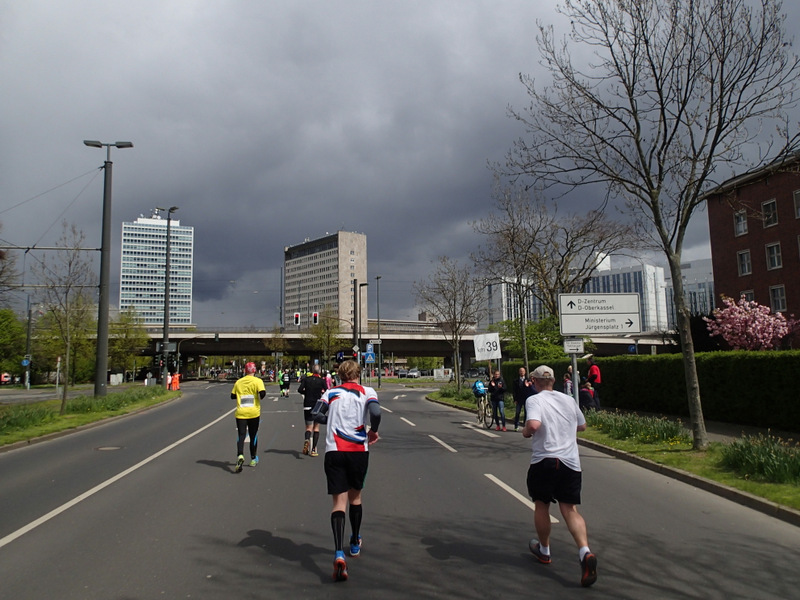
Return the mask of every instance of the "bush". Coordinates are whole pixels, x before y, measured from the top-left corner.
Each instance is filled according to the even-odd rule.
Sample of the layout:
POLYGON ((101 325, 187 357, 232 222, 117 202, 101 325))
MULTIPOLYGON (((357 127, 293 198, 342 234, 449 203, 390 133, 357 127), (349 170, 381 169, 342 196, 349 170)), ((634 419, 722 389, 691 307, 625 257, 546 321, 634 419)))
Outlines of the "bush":
POLYGON ((628 439, 645 444, 660 443, 665 442, 670 444, 691 443, 691 437, 680 421, 675 421, 662 417, 644 417, 633 414, 624 414, 617 412, 598 412, 591 410, 586 415, 587 424, 605 433, 615 439, 628 439))
POLYGON ((800 483, 800 448, 789 439, 789 443, 778 437, 760 434, 756 436, 745 436, 723 446, 721 464, 747 479, 753 479, 771 483, 796 484, 800 483))
POLYGON ((31 404, 29 405, 14 406, 3 410, 0 414, 0 433, 15 429, 22 429, 35 426, 55 420, 57 416, 57 412, 50 407, 43 405, 31 404))

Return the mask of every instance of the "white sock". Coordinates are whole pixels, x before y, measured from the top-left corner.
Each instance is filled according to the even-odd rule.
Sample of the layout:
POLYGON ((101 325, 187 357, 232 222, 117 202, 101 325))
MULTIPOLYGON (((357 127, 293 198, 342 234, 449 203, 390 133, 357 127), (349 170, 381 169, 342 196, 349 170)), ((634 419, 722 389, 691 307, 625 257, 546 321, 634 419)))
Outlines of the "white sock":
POLYGON ((550 550, 549 546, 545 546, 540 543, 539 544, 539 548, 541 553, 548 556, 550 555, 550 550))
POLYGON ((588 546, 584 546, 580 548, 579 553, 579 558, 582 562, 585 556, 585 555, 591 552, 588 546))

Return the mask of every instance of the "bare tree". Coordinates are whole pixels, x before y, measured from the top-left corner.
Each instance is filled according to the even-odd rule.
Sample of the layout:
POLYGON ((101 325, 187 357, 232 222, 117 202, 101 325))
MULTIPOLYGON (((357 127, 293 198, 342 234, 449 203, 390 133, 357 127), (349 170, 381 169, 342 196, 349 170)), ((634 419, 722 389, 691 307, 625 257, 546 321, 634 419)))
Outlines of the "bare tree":
POLYGON ((92 268, 91 260, 88 261, 83 249, 85 236, 74 224, 70 227, 63 223, 63 231, 58 243, 59 248, 52 259, 43 258, 36 269, 39 279, 44 285, 44 304, 47 314, 51 316, 58 337, 63 345, 65 382, 62 391, 61 414, 65 413, 71 362, 71 353, 76 341, 74 337, 78 331, 78 324, 90 322, 89 314, 97 305, 90 301, 87 289, 96 286, 96 278, 92 268))
POLYGON ((465 333, 477 323, 478 317, 485 303, 485 281, 474 274, 470 267, 461 265, 447 257, 440 257, 438 266, 425 282, 414 282, 413 287, 414 293, 420 305, 433 316, 453 350, 456 385, 460 391, 461 382, 458 355, 461 341, 465 333))
MULTIPOLYGON (((0 250, 0 306, 4 306, 7 299, 6 297, 10 289, 14 288, 18 282, 19 276, 15 266, 15 257, 4 250, 0 250)), ((0 223, 0 231, 2 231, 2 223, 0 223)))
POLYGON ((481 266, 489 281, 508 283, 513 291, 518 312, 518 327, 523 349, 525 366, 528 370, 528 353, 526 337, 527 303, 532 296, 541 300, 545 314, 558 315, 558 294, 582 291, 605 256, 638 245, 632 226, 613 221, 600 211, 591 211, 583 215, 570 213, 560 216, 556 207, 549 208, 541 197, 532 197, 528 189, 514 188, 499 189, 495 187, 496 211, 473 224, 475 231, 487 237, 487 244, 479 249, 473 259, 481 266))
POLYGON ((785 39, 780 0, 564 0, 559 10, 571 23, 571 34, 559 44, 551 27, 539 25, 538 46, 551 81, 547 86, 537 86, 529 76, 521 76, 532 102, 524 111, 509 111, 526 129, 526 138, 517 141, 507 156, 505 174, 530 176, 542 185, 574 187, 600 183, 606 190, 606 200, 619 199, 666 257, 672 278, 677 321, 682 346, 694 447, 702 450, 708 443, 701 403, 689 316, 684 297, 680 265, 685 236, 691 216, 704 200, 704 194, 732 174, 731 169, 764 165, 797 145, 796 135, 790 135, 786 110, 795 105, 796 81, 800 65, 785 39), (764 136, 764 122, 776 123, 783 143, 764 136), (578 66, 569 53, 580 50, 592 51, 591 59, 578 66))

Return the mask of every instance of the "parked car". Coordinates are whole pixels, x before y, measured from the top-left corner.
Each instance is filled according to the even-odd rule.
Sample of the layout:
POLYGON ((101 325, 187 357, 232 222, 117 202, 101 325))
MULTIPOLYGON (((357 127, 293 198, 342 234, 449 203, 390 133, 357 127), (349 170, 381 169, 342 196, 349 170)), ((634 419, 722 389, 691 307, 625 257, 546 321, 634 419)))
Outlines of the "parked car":
POLYGON ((397 375, 399 378, 403 378, 408 377, 408 371, 404 369, 400 369, 397 371, 397 375))
POLYGON ((0 376, 0 383, 5 385, 6 384, 10 384, 12 381, 11 375, 8 373, 2 373, 0 376))
POLYGON ((413 368, 408 371, 407 376, 409 378, 419 378, 421 374, 420 373, 419 369, 415 368, 413 368))

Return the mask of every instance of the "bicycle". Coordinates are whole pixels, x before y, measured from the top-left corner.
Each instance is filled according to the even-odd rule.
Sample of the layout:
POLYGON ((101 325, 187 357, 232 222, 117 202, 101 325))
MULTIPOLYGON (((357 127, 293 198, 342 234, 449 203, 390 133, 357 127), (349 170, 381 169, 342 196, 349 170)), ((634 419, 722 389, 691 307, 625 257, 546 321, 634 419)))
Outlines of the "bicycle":
POLYGON ((493 424, 493 414, 491 402, 488 401, 486 394, 484 394, 477 397, 477 419, 479 424, 483 424, 487 429, 491 429, 493 424))

